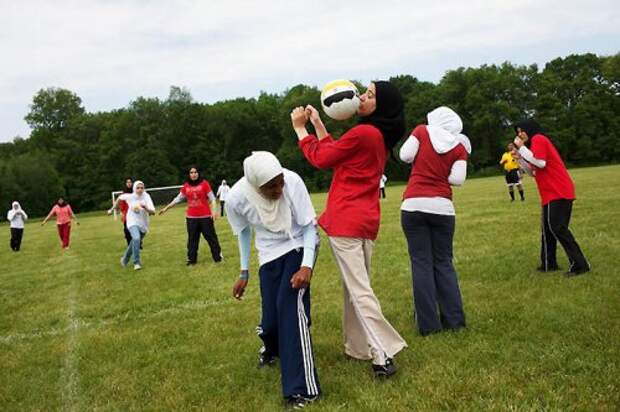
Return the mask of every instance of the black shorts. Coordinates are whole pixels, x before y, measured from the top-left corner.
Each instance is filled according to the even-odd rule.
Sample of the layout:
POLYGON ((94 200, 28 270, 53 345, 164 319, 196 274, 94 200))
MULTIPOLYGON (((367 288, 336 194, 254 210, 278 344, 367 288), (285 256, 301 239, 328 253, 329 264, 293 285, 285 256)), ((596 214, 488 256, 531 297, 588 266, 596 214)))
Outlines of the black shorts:
POLYGON ((521 182, 519 173, 518 169, 513 169, 513 170, 506 172, 505 177, 507 185, 513 185, 520 184, 521 182))

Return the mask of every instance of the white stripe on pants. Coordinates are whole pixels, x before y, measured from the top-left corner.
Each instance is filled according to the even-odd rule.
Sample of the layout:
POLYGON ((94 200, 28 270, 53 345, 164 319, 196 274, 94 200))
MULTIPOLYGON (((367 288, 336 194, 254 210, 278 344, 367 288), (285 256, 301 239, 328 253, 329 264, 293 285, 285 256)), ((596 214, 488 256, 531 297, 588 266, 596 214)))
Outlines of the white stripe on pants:
POLYGON ((344 308, 343 325, 345 344, 345 354, 358 359, 373 359, 374 364, 384 364, 386 356, 391 358, 401 350, 407 346, 405 341, 383 316, 380 305, 371 287, 369 276, 371 259, 374 242, 368 239, 341 237, 329 237, 330 245, 343 280, 344 298, 344 308))

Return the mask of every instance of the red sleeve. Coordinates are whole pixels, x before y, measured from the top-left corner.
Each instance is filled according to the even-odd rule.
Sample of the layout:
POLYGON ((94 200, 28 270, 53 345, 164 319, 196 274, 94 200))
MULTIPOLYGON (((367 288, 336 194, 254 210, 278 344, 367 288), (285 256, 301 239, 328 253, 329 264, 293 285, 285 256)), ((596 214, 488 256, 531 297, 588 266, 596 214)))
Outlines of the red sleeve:
POLYGON ((184 195, 186 197, 187 197, 186 192, 186 186, 185 184, 181 187, 180 192, 180 193, 184 195))
POLYGON ((454 161, 458 161, 460 160, 467 161, 468 159, 468 155, 467 151, 463 145, 461 144, 460 144, 457 146, 458 150, 456 154, 455 159, 454 161))
POLYGON ((329 135, 319 141, 313 134, 306 137, 299 142, 299 146, 307 160, 314 166, 320 169, 332 168, 338 165, 352 156, 356 153, 360 139, 360 134, 358 128, 354 127, 345 133, 340 139, 336 141, 329 135))
POLYGON ((67 206, 67 207, 69 211, 70 214, 73 214, 73 211, 70 205, 67 206))
POLYGON ((548 156, 548 140, 545 136, 541 135, 535 135, 532 139, 530 151, 531 149, 533 156, 537 159, 546 161, 548 156))
POLYGON ((203 190, 204 190, 206 195, 208 195, 208 193, 212 192, 212 189, 208 181, 206 180, 207 179, 203 180, 203 190))
POLYGON ((421 136, 424 134, 425 130, 423 132, 422 129, 426 126, 421 124, 421 125, 416 126, 411 132, 410 135, 416 137, 418 140, 419 142, 421 136))

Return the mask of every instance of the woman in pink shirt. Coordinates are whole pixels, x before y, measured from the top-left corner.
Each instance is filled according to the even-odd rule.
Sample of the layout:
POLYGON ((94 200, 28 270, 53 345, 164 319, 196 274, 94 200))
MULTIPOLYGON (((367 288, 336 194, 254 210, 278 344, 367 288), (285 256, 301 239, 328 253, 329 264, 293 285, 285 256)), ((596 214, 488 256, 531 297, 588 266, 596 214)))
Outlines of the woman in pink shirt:
POLYGON ((69 204, 65 202, 61 196, 53 207, 41 225, 45 225, 50 218, 54 215, 56 215, 56 223, 63 250, 69 248, 71 225, 71 219, 75 219, 76 224, 80 225, 69 204))

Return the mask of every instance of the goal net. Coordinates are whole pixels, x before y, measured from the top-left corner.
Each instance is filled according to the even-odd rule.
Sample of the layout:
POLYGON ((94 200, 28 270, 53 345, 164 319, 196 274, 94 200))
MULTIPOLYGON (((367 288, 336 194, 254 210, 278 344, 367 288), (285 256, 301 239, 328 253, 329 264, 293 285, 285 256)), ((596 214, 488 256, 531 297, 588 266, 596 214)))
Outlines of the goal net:
MULTIPOLYGON (((176 185, 174 186, 155 187, 153 188, 149 187, 145 190, 152 198, 153 202, 156 206, 168 204, 179 192, 181 185, 176 185)), ((118 196, 124 192, 121 191, 112 191, 111 194, 112 202, 115 202, 118 196)), ((116 220, 118 211, 115 208, 114 213, 114 220, 116 220)))

